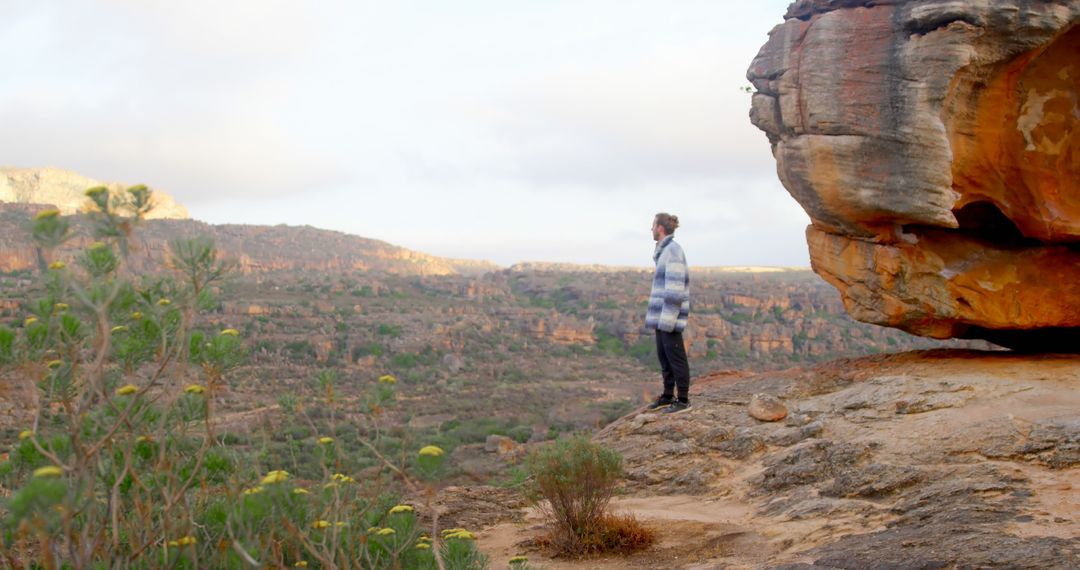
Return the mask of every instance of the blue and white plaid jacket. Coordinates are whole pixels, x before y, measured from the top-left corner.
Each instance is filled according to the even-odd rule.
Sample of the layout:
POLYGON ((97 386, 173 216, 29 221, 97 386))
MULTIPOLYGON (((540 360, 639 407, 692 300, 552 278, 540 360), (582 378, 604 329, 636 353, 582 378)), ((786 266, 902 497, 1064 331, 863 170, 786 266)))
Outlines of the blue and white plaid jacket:
POLYGON ((686 328, 689 311, 689 275, 684 253, 680 245, 673 241, 673 236, 667 236, 657 244, 653 257, 656 265, 646 318, 646 328, 670 332, 681 332, 686 328))

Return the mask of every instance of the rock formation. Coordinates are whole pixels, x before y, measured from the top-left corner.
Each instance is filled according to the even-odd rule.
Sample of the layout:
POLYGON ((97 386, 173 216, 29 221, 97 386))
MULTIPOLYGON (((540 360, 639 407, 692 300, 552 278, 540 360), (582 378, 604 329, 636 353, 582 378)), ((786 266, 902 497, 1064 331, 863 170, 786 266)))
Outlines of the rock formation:
MULTIPOLYGON (((116 183, 105 183, 68 171, 52 168, 16 168, 0 167, 0 202, 27 204, 46 204, 55 206, 65 215, 82 211, 87 203, 84 193, 89 187, 105 186, 115 191, 125 189, 127 185, 116 183)), ((155 189, 153 196, 155 207, 147 216, 151 219, 187 219, 189 215, 187 209, 165 193, 155 189)))
POLYGON ((1080 351, 1073 339, 1080 329, 1080 270, 1080 2, 1069 0, 976 2, 949 0, 896 1, 844 0, 800 0, 793 3, 751 65, 747 75, 755 87, 750 118, 771 140, 781 182, 813 219, 807 233, 813 269, 840 290, 847 310, 857 319, 935 338, 983 338, 1013 348, 1080 351))

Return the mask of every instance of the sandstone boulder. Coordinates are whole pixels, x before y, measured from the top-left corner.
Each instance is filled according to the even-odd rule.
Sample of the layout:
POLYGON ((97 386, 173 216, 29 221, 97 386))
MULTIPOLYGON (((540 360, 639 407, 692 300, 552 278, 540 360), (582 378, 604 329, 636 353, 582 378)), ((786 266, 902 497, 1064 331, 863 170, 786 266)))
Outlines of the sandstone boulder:
POLYGON ((1080 328, 1080 292, 1069 286, 1080 277, 1080 44, 1080 3, 1070 0, 977 2, 973 0, 798 0, 752 63, 747 76, 756 88, 750 118, 770 139, 781 182, 812 218, 808 239, 813 269, 839 289, 849 312, 857 319, 936 338, 982 338, 1013 348, 1080 351, 1072 339, 1080 328))
POLYGON ((754 395, 751 399, 748 405, 748 412, 751 417, 763 421, 772 422, 784 419, 788 413, 786 406, 776 397, 768 394, 759 393, 754 395))

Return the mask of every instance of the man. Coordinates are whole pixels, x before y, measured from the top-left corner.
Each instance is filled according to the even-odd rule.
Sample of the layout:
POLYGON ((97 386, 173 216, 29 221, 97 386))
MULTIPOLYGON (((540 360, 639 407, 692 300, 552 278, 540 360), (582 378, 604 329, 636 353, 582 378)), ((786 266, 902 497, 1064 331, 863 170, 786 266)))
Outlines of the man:
POLYGON ((652 227, 653 237, 657 244, 653 256, 656 265, 646 317, 646 328, 655 330, 657 350, 663 378, 663 393, 649 406, 647 410, 659 410, 667 414, 681 413, 691 408, 688 396, 690 379, 688 362, 682 332, 687 324, 689 308, 689 276, 684 253, 680 245, 673 241, 673 235, 679 224, 677 216, 659 212, 654 218, 652 227))

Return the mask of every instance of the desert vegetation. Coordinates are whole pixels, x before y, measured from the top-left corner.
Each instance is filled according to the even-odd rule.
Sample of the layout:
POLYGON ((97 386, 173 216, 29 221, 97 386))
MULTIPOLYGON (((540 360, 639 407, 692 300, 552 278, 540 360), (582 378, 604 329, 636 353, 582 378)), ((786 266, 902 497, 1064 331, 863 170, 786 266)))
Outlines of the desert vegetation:
POLYGON ((487 565, 468 529, 440 529, 436 516, 421 530, 415 509, 436 494, 445 452, 438 446, 387 445, 379 422, 383 410, 394 404, 396 377, 383 374, 351 400, 349 415, 341 413, 336 372, 326 368, 313 376, 310 390, 283 396, 279 405, 290 419, 310 429, 298 437, 309 450, 277 458, 231 438, 217 404, 237 368, 250 357, 237 329, 215 329, 195 317, 215 304, 211 287, 229 272, 211 241, 198 238, 172 242, 169 253, 170 275, 143 277, 124 270, 134 232, 151 205, 148 190, 134 186, 119 194, 99 187, 86 191, 95 208, 89 216, 93 240, 71 264, 55 259, 54 249, 74 237, 68 220, 53 209, 36 214, 31 231, 39 247, 43 284, 20 328, 0 327, 0 359, 7 379, 27 384, 32 397, 31 418, 0 465, 0 483, 8 492, 1 506, 0 550, 6 566, 17 568, 241 568, 254 566, 344 568, 478 568, 487 565), (344 432, 350 429, 361 433, 350 440, 378 460, 368 470, 346 450, 344 432), (281 460, 272 470, 264 467, 269 458, 281 460), (410 454, 412 462, 394 461, 410 454))

